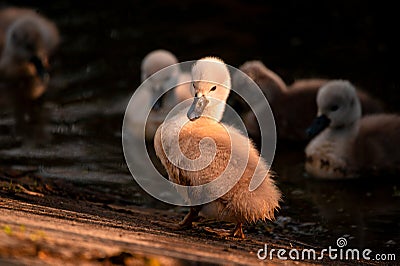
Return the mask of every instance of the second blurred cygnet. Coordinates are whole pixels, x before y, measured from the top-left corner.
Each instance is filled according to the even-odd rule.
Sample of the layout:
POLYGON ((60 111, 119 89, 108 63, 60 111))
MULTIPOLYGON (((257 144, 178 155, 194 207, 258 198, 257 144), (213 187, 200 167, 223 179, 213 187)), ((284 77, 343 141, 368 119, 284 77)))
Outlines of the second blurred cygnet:
POLYGON ((152 141, 155 133, 157 129, 174 106, 187 99, 192 98, 189 82, 191 78, 189 73, 184 73, 178 64, 178 60, 175 55, 168 51, 163 49, 159 49, 151 52, 144 57, 141 64, 141 76, 142 86, 146 87, 142 94, 135 96, 143 98, 142 103, 152 110, 145 121, 133 112, 128 112, 129 119, 134 125, 135 130, 142 130, 145 126, 145 136, 147 141, 152 141))
MULTIPOLYGON (((307 79, 298 81, 289 86, 275 73, 269 69, 260 61, 255 60, 246 62, 239 68, 247 75, 259 86, 267 98, 275 118, 278 138, 281 140, 288 140, 298 142, 307 141, 308 138, 305 132, 307 128, 313 119, 317 110, 315 99, 319 88, 329 81, 324 79, 307 79)), ((361 90, 357 90, 356 93, 360 99, 363 110, 363 114, 382 112, 383 110, 382 104, 378 100, 374 99, 361 90)), ((249 112, 243 115, 245 124, 249 131, 250 136, 258 143, 261 137, 258 128, 258 124, 255 116, 253 112, 249 112)), ((247 85, 249 81, 234 79, 234 85, 239 90, 243 90, 252 87, 247 85)))

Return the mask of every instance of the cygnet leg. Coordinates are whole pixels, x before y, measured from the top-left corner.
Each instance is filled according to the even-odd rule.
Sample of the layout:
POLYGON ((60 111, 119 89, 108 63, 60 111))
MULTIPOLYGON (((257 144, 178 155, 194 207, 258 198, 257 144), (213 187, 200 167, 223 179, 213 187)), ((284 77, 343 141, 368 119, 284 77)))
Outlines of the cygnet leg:
POLYGON ((242 229, 243 224, 241 223, 237 223, 235 227, 232 232, 232 236, 235 237, 237 237, 243 239, 245 238, 245 236, 243 232, 243 227, 242 229))
POLYGON ((190 211, 189 212, 179 224, 178 224, 181 229, 187 228, 191 228, 192 227, 192 223, 198 216, 200 209, 201 211, 202 206, 201 205, 199 206, 190 207, 190 211))

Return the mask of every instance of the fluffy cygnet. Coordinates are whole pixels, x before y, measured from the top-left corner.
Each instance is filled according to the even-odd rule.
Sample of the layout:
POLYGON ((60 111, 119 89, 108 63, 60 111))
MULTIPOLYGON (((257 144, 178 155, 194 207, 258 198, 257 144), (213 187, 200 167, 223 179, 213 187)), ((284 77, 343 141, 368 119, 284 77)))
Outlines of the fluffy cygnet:
MULTIPOLYGON (((288 140, 297 142, 302 141, 307 141, 308 137, 305 131, 313 119, 317 110, 315 99, 319 88, 329 81, 324 79, 306 79, 297 81, 287 87, 285 82, 275 73, 269 69, 260 61, 255 60, 245 62, 239 69, 253 79, 261 89, 267 98, 275 118, 278 139, 283 140, 288 140)), ((357 94, 359 95, 363 109, 363 114, 382 112, 383 110, 382 104, 361 90, 357 90, 357 94)), ((246 112, 243 116, 246 127, 249 131, 249 135, 258 143, 261 136, 255 116, 253 112, 246 112)), ((239 86, 238 89, 246 89, 246 86, 239 86)))
POLYGON ((41 97, 47 88, 49 77, 48 73, 49 59, 59 42, 59 35, 57 27, 53 22, 30 9, 18 8, 7 8, 0 11, 0 46, 1 50, 0 61, 0 87, 2 96, 8 98, 15 110, 17 134, 20 131, 27 131, 24 127, 27 121, 33 125, 40 126, 43 122, 41 103, 41 97))
MULTIPOLYGON (((195 95, 193 102, 189 109, 164 122, 157 130, 154 141, 156 153, 167 171, 170 180, 180 185, 193 186, 205 185, 223 175, 228 177, 227 183, 232 180, 238 179, 227 192, 213 201, 200 205, 191 207, 189 212, 178 227, 183 228, 191 226, 193 221, 198 215, 213 219, 235 223, 236 227, 230 235, 244 238, 242 227, 243 223, 274 218, 274 210, 278 208, 281 195, 275 184, 266 162, 262 159, 250 140, 237 130, 220 122, 231 87, 230 75, 226 65, 222 60, 214 57, 206 57, 197 61, 192 68, 192 85, 195 95), (249 186, 253 177, 262 180, 255 190, 250 191, 249 186)), ((223 189, 227 184, 223 183, 221 187, 203 191, 199 194, 186 195, 188 202, 192 202, 216 189, 223 189)))
POLYGON ((368 115, 361 118, 361 106, 359 98, 354 87, 350 82, 343 80, 337 80, 326 83, 319 91, 316 100, 318 107, 318 116, 308 130, 309 134, 316 137, 310 141, 305 150, 306 156, 305 170, 311 175, 320 178, 333 179, 357 177, 361 175, 373 175, 385 173, 397 173, 400 169, 400 151, 398 147, 400 143, 400 116, 392 114, 382 114, 368 115))

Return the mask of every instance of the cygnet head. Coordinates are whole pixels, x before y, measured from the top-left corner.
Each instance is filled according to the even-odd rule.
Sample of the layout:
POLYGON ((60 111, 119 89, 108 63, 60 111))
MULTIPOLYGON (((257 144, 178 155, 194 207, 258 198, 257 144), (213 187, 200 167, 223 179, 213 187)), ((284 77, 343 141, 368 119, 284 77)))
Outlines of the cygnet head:
POLYGON ((206 57, 199 60, 193 65, 191 73, 192 77, 192 88, 194 96, 195 96, 194 101, 187 114, 187 115, 190 120, 194 120, 202 116, 211 117, 219 121, 221 120, 225 109, 225 105, 231 89, 231 81, 230 74, 226 65, 221 59, 214 57, 206 57))
POLYGON ((147 79, 147 83, 151 91, 152 89, 152 95, 159 99, 156 103, 154 107, 156 109, 161 108, 162 102, 162 97, 158 98, 161 94, 167 91, 175 85, 176 85, 180 71, 178 64, 178 60, 175 55, 166 50, 160 49, 151 52, 144 57, 142 61, 141 68, 141 81, 143 82, 147 79))
MULTIPOLYGON (((266 67, 261 61, 257 60, 246 61, 243 65, 241 65, 239 69, 252 79, 261 88, 263 92, 266 96, 269 102, 275 101, 275 98, 283 92, 287 90, 287 87, 284 81, 274 72, 266 67)), ((250 86, 243 84, 245 88, 250 86)))
POLYGON ((334 129, 349 128, 359 120, 361 116, 361 106, 354 86, 349 81, 343 80, 335 80, 327 83, 319 89, 317 96, 318 116, 314 121, 312 126, 308 130, 309 135, 315 135, 322 131, 324 128, 329 127, 334 129))
POLYGON ((170 52, 166 50, 160 49, 151 52, 144 57, 141 64, 141 79, 142 83, 144 81, 151 76, 162 69, 167 67, 178 63, 178 60, 175 55, 170 52))
POLYGON ((46 39, 42 23, 39 19, 32 16, 27 16, 17 20, 12 24, 10 26, 6 34, 6 40, 3 55, 7 60, 18 61, 24 61, 32 63, 36 69, 38 76, 43 79, 47 77, 48 74, 46 70, 48 53, 48 49, 45 37, 46 39))

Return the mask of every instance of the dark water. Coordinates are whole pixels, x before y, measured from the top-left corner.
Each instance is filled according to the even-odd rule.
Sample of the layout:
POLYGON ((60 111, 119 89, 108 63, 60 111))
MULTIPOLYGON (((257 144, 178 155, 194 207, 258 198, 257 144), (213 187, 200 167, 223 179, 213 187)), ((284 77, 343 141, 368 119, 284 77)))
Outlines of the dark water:
MULTIPOLYGON (((62 43, 52 60, 52 78, 46 106, 51 118, 46 128, 53 134, 52 145, 45 148, 22 148, 3 140, 0 152, 1 164, 18 168, 32 168, 44 175, 91 181, 98 180, 135 186, 125 165, 121 145, 121 129, 124 110, 131 95, 140 83, 140 60, 151 50, 161 48, 174 52, 180 61, 195 60, 206 55, 215 55, 224 59, 226 63, 237 67, 246 60, 259 59, 276 72, 288 83, 300 78, 319 77, 348 79, 384 101, 390 111, 399 111, 400 88, 397 76, 398 44, 394 39, 398 31, 395 8, 387 4, 361 1, 323 1, 311 4, 303 1, 288 1, 276 3, 265 3, 261 1, 202 1, 197 3, 175 1, 128 1, 110 2, 74 1, 19 1, 18 5, 32 7, 55 21, 59 27, 62 37, 62 43)), ((396 180, 358 180, 346 182, 325 182, 308 178, 304 173, 303 147, 279 142, 273 168, 278 174, 279 185, 285 196, 277 223, 287 233, 316 246, 334 246, 338 237, 344 236, 348 239, 349 245, 374 249, 398 249, 400 241, 400 182, 396 180)), ((0 117, 2 139, 13 123, 9 111, 3 111, 0 117)), ((143 197, 139 188, 132 200, 143 197)))

